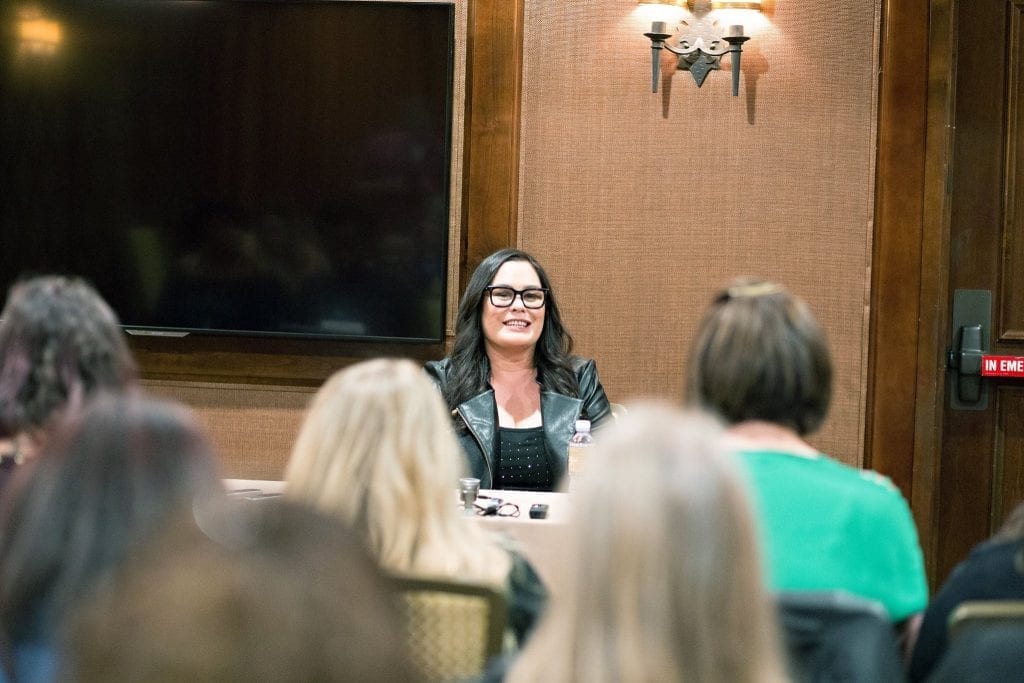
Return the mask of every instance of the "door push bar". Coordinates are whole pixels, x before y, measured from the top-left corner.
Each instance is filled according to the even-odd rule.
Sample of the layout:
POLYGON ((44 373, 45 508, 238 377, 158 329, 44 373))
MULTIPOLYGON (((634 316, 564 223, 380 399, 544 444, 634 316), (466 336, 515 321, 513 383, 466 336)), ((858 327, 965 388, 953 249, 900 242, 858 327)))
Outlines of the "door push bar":
MULTIPOLYGON (((981 380, 982 360, 985 356, 982 346, 984 328, 980 325, 960 326, 956 332, 956 342, 953 349, 948 352, 947 366, 955 371, 954 384, 955 395, 951 393, 954 408, 976 407, 983 397, 981 380)), ((987 394, 984 398, 987 406, 987 394)))
POLYGON ((981 410, 987 408, 989 388, 988 384, 982 382, 982 378, 1024 378, 1024 357, 989 354, 991 322, 991 293, 987 290, 956 290, 954 294, 952 341, 946 364, 952 372, 950 404, 953 409, 981 410))
POLYGON ((987 408, 989 389, 986 383, 982 383, 983 370, 991 366, 983 361, 990 346, 991 314, 991 292, 987 290, 965 290, 959 289, 954 292, 950 346, 947 358, 947 367, 950 371, 950 408, 961 410, 983 410, 987 408))
POLYGON ((992 355, 983 353, 979 347, 982 333, 982 326, 960 327, 960 349, 949 352, 948 366, 958 371, 958 396, 961 401, 974 402, 979 400, 981 389, 980 379, 988 377, 999 378, 1024 378, 1024 356, 992 355))

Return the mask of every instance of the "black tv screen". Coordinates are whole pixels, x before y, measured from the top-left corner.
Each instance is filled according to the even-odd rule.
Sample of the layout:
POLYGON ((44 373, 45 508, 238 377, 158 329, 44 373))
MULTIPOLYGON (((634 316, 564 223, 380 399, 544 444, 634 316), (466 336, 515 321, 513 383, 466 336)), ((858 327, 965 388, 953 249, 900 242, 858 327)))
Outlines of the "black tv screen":
POLYGON ((452 4, 324 1, 118 0, 38 1, 3 4, 0 75, 0 287, 31 273, 77 274, 92 282, 118 313, 124 326, 144 333, 185 332, 421 341, 443 340, 448 233, 454 12, 452 4))

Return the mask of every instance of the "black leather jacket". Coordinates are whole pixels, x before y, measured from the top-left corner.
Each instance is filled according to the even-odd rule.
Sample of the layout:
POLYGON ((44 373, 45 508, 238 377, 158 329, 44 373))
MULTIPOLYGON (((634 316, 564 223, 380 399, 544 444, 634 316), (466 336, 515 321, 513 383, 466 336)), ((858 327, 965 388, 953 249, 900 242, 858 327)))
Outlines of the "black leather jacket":
MULTIPOLYGON (((597 374, 595 361, 577 357, 572 360, 579 386, 578 399, 549 391, 541 390, 541 412, 546 448, 554 481, 558 482, 566 471, 568 442, 574 432, 576 419, 585 414, 595 428, 611 415, 610 405, 597 374)), ((457 434, 468 461, 472 476, 481 479, 481 488, 493 488, 495 455, 498 451, 497 408, 492 388, 460 404, 452 412, 457 434)), ((424 367, 443 393, 446 386, 451 362, 446 358, 439 361, 428 361, 424 367)))

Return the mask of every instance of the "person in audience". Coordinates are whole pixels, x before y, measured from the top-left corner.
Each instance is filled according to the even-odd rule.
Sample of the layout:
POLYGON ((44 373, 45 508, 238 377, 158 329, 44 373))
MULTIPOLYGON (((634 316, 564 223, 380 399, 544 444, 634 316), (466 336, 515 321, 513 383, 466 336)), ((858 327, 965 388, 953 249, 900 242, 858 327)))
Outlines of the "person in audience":
POLYGON ((1024 502, 1013 510, 996 534, 974 548, 966 559, 957 566, 930 602, 924 614, 910 663, 909 676, 911 681, 925 681, 943 657, 949 645, 948 632, 949 617, 961 603, 972 601, 1024 600, 1024 502))
POLYGON ((480 525, 462 515, 456 491, 464 466, 443 402, 425 372, 410 360, 376 359, 356 364, 334 374, 315 395, 295 444, 286 470, 287 496, 338 517, 353 527, 366 541, 373 555, 386 571, 398 574, 450 577, 506 587, 509 604, 509 623, 520 640, 524 639, 545 600, 545 591, 533 569, 517 553, 505 548, 480 525))
POLYGON ((505 678, 512 683, 531 683, 535 681, 634 683, 653 681, 751 682, 785 680, 785 670, 771 600, 763 584, 756 529, 742 480, 723 441, 721 426, 709 416, 661 405, 639 405, 601 433, 578 488, 571 493, 574 509, 566 541, 564 570, 548 608, 535 633, 505 678))
POLYGON ((209 443, 184 408, 131 394, 102 394, 93 399, 43 444, 41 453, 19 469, 0 504, 0 647, 7 680, 22 682, 51 680, 54 665, 53 644, 68 612, 95 585, 124 562, 142 542, 179 514, 191 514, 193 501, 221 490, 217 464, 209 443))
POLYGON ((264 501, 235 501, 211 514, 199 515, 199 524, 183 524, 157 536, 117 579, 106 583, 71 616, 64 648, 63 676, 81 683, 116 681, 216 682, 283 681, 336 683, 415 682, 419 677, 409 662, 404 638, 391 589, 357 538, 346 526, 305 506, 276 499, 264 501))
POLYGON ((426 369, 438 385, 451 413, 473 476, 480 479, 484 488, 555 490, 567 469, 567 449, 577 418, 588 418, 595 428, 611 414, 610 405, 597 374, 595 362, 572 355, 573 339, 563 324, 550 279, 535 258, 517 249, 502 249, 483 260, 471 278, 459 305, 454 346, 450 357, 426 363, 426 369))
POLYGON ((79 409, 87 396, 100 389, 116 390, 132 385, 136 376, 135 364, 113 311, 92 287, 80 279, 57 276, 39 276, 13 284, 0 319, 0 492, 17 466, 38 451, 60 418, 79 409))
POLYGON ((832 388, 832 364, 824 336, 808 306, 776 283, 742 278, 716 296, 699 327, 689 358, 688 396, 691 403, 716 413, 729 425, 728 432, 749 479, 765 542, 770 586, 777 591, 842 590, 883 604, 893 622, 904 622, 923 610, 928 596, 921 549, 911 512, 899 490, 881 474, 850 467, 821 453, 804 439, 820 427, 828 410, 832 388))

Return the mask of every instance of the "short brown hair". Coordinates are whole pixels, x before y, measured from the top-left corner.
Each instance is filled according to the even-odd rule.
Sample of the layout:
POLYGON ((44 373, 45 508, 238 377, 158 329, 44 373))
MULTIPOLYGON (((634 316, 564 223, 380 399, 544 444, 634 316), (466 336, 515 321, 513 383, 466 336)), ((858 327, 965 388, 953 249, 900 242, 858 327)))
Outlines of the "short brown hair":
POLYGON ((832 368, 829 351, 821 329, 806 304, 777 284, 757 279, 743 279, 735 282, 716 297, 700 325, 690 355, 687 392, 689 400, 717 414, 731 425, 748 420, 761 420, 789 426, 803 436, 818 429, 826 416, 831 398, 832 368))

